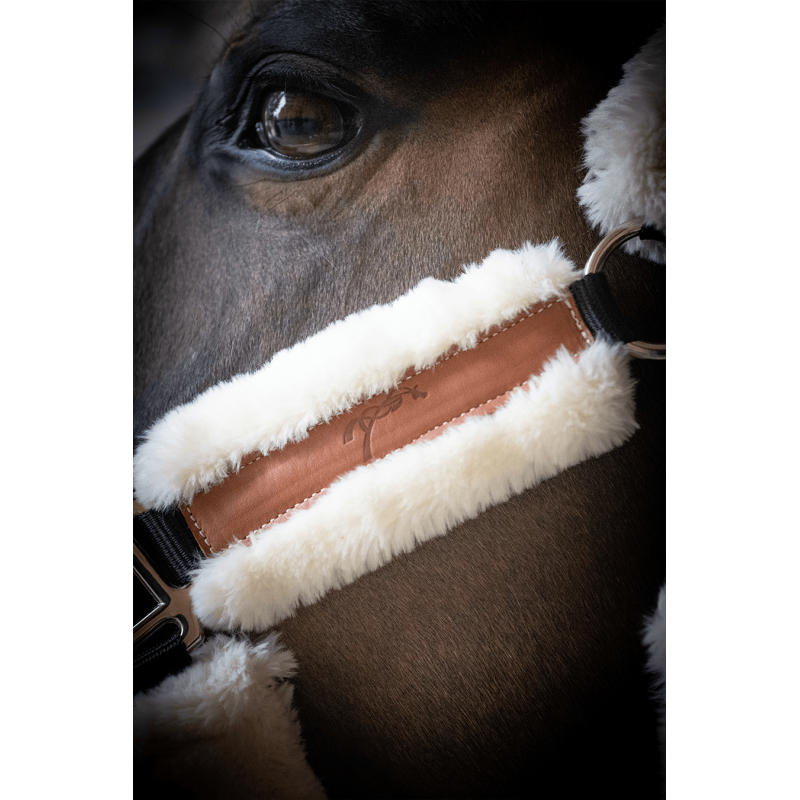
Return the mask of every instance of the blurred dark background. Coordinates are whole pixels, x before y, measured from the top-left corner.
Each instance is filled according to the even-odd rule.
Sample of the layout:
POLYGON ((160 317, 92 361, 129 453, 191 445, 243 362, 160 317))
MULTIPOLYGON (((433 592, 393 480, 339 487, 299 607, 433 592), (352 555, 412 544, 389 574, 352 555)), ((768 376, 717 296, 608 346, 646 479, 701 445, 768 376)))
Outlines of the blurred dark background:
POLYGON ((248 12, 249 4, 235 1, 187 0, 183 2, 167 2, 163 0, 135 0, 133 4, 133 46, 134 56, 133 75, 134 159, 138 157, 166 128, 190 108, 202 84, 225 46, 224 37, 237 27, 248 12))

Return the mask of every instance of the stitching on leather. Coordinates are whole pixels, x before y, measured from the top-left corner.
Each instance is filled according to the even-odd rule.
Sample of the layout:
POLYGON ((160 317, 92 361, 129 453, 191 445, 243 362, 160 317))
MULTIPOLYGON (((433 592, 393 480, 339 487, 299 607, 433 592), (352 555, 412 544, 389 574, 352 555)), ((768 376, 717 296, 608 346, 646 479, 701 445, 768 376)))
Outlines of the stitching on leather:
POLYGON ((315 492, 311 495, 290 508, 274 517, 270 520, 262 525, 257 529, 249 533, 244 537, 237 541, 242 541, 250 536, 254 533, 261 531, 284 515, 294 510, 323 492, 331 485, 329 485, 315 492))
MULTIPOLYGON (((581 329, 577 319, 572 311, 572 309, 567 300, 556 299, 552 301, 538 310, 532 311, 519 319, 504 326, 492 334, 485 335, 477 340, 474 346, 465 350, 458 350, 450 355, 440 360, 435 361, 433 365, 421 369, 402 380, 409 380, 434 367, 444 363, 454 357, 474 349, 481 344, 498 335, 507 331, 519 324, 549 308, 559 302, 565 302, 570 309, 573 317, 578 325, 579 330, 587 342, 591 343, 581 329)), ((240 472, 248 466, 255 463, 266 455, 262 453, 250 461, 240 464, 236 474, 240 472)), ((374 397, 384 392, 379 392, 361 402, 366 403, 374 397)), ((345 413, 350 409, 344 409, 341 413, 345 413)), ((309 431, 317 426, 313 426, 309 431)))
POLYGON ((264 457, 264 453, 260 453, 258 456, 250 461, 240 464, 239 470, 237 470, 237 473, 246 467, 249 466, 264 457))
MULTIPOLYGON (((389 455, 416 443, 432 432, 449 425, 461 418, 481 408, 494 402, 501 397, 527 384, 528 380, 526 379, 513 387, 500 393, 496 396, 430 429, 411 441, 382 457, 371 462, 376 463, 384 459, 389 455)), ((563 302, 567 306, 579 332, 589 345, 591 341, 587 335, 579 319, 576 315, 568 299, 559 299, 552 302, 489 335, 477 341, 475 347, 493 337, 510 329, 516 325, 543 311, 559 302, 563 302)), ((323 492, 333 484, 329 484, 284 511, 237 541, 244 541, 254 534, 263 530, 281 517, 296 509, 323 492)), ((436 366, 467 350, 459 350, 441 361, 435 362, 436 366)), ((263 458, 265 454, 261 454, 256 458, 242 465, 241 469, 263 458)), ((431 367, 427 367, 411 375, 406 380, 415 377, 431 367)), ((203 539, 208 543, 202 531, 203 539)), ((194 519, 189 510, 190 516, 194 519)), ((219 552, 213 550, 209 544, 213 552, 219 552)))
POLYGON ((214 552, 213 548, 208 541, 205 534, 201 528, 198 522, 192 513, 190 505, 185 507, 194 524, 210 551, 214 552))
POLYGON ((449 425, 458 419, 467 415, 476 410, 496 401, 499 398, 509 393, 526 384, 528 380, 525 380, 515 386, 480 404, 454 417, 450 420, 443 422, 427 431, 399 449, 409 445, 414 444, 430 433, 444 426, 449 425))
MULTIPOLYGON (((482 407, 492 403, 501 397, 513 391, 518 388, 527 384, 526 380, 488 400, 430 429, 413 440, 380 458, 369 463, 371 464, 378 463, 393 453, 401 450, 406 447, 414 444, 430 433, 444 426, 450 425, 456 420, 461 418, 482 407)), ((248 538, 254 533, 261 531, 284 515, 296 509, 300 506, 317 496, 334 484, 332 483, 315 492, 311 495, 270 520, 237 541, 242 541, 248 538)), ((355 470, 350 470, 346 475, 355 470)))
POLYGON ((568 299, 565 299, 560 302, 564 302, 567 305, 579 331, 584 339, 586 340, 587 344, 591 344, 591 340, 587 334, 585 327, 580 320, 573 309, 572 305, 568 299))
POLYGON ((452 358, 476 348, 481 344, 498 335, 507 331, 535 315, 544 311, 559 302, 565 302, 560 300, 555 300, 541 308, 528 314, 498 330, 494 333, 478 339, 473 347, 466 350, 458 350, 440 361, 438 360, 432 365, 419 370, 408 378, 406 380, 417 376, 431 368, 446 362, 452 358))

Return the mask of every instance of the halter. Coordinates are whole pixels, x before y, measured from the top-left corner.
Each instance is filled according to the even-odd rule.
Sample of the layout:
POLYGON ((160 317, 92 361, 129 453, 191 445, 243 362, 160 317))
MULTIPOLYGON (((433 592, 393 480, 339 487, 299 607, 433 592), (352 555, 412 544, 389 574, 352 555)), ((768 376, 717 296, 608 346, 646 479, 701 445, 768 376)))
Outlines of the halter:
MULTIPOLYGON (((665 242, 665 235, 635 219, 608 234, 590 255, 582 278, 569 286, 570 300, 538 303, 499 326, 485 330, 472 347, 443 355, 429 368, 404 377, 398 386, 346 409, 322 425, 313 426, 302 441, 292 442, 264 458, 260 452, 242 461, 230 475, 178 509, 146 512, 134 519, 134 584, 141 611, 134 621, 135 691, 145 690, 188 665, 190 652, 203 641, 203 634, 189 595, 192 574, 201 556, 225 551, 232 542, 250 540, 250 532, 282 524, 296 512, 308 509, 340 475, 348 474, 360 464, 393 455, 413 444, 441 434, 477 415, 491 416, 508 401, 514 387, 528 386, 528 376, 540 374, 557 348, 565 346, 575 360, 596 339, 619 343, 635 358, 666 360, 666 345, 637 341, 619 309, 600 270, 613 251, 634 237, 665 242), (430 408, 429 391, 437 398, 433 417, 397 414, 403 407, 430 408), (467 412, 459 412, 463 392, 473 386, 481 399, 467 412), (492 373, 485 368, 498 363, 516 364, 514 375, 492 373), (385 440, 376 444, 372 434, 379 429, 385 440)), ((598 454, 620 443, 632 430, 621 438, 586 453, 598 454)))

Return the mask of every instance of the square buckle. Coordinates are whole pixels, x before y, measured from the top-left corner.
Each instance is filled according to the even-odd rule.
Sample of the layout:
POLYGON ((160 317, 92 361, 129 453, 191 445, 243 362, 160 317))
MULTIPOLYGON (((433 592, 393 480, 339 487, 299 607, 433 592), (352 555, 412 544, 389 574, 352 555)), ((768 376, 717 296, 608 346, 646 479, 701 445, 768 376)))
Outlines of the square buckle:
POLYGON ((158 574, 150 562, 134 541, 133 546, 134 592, 134 646, 163 624, 176 624, 181 630, 182 639, 189 653, 204 640, 202 629, 192 607, 189 586, 173 587, 167 584, 158 574))

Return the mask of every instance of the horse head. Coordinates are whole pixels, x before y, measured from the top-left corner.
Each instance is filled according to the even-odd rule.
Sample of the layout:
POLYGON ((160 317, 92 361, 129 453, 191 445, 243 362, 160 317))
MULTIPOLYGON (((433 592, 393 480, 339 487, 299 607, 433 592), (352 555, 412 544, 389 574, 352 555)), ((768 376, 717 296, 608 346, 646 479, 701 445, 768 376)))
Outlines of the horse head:
MULTIPOLYGON (((284 0, 257 5, 229 39, 190 113, 173 125, 135 165, 135 324, 134 435, 137 440, 162 415, 220 381, 258 368, 278 352, 355 312, 394 299, 428 276, 449 280, 493 250, 559 239, 569 257, 582 264, 599 240, 575 199, 583 178, 581 122, 619 80, 622 68, 664 20, 662 4, 640 4, 635 15, 624 4, 461 3, 284 0)), ((664 580, 664 373, 660 364, 634 362, 638 431, 624 446, 561 473, 298 611, 275 628, 301 665, 294 692, 310 764, 330 796, 644 797, 657 792, 658 756, 639 629, 664 580)), ((639 256, 620 254, 610 269, 618 301, 652 339, 663 322, 661 272, 639 256)))

